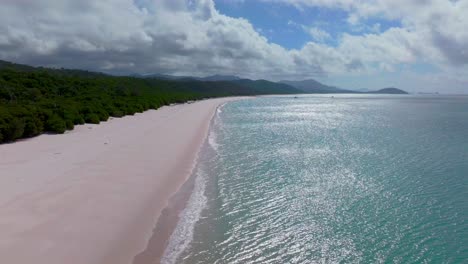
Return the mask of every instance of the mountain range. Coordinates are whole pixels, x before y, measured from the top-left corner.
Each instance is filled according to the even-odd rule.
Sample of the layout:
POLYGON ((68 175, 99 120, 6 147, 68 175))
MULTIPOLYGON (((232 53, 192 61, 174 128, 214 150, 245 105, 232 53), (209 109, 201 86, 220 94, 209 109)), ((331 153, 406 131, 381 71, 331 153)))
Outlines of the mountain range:
POLYGON ((299 81, 283 80, 276 82, 265 80, 258 80, 244 79, 240 77, 232 75, 213 75, 204 77, 182 76, 176 76, 161 74, 147 74, 145 75, 133 75, 134 77, 147 78, 154 78, 166 80, 185 81, 191 80, 208 82, 219 81, 231 82, 259 90, 269 91, 273 90, 280 93, 286 91, 289 93, 292 91, 299 93, 324 94, 349 93, 356 94, 408 94, 407 92, 397 88, 392 87, 376 90, 362 89, 350 90, 324 84, 312 79, 308 79, 299 81))
MULTIPOLYGON (((189 82, 194 86, 199 86, 191 82, 206 82, 207 84, 214 83, 210 86, 218 86, 224 83, 229 86, 236 87, 246 88, 261 94, 291 94, 296 93, 319 94, 334 94, 341 93, 364 94, 407 94, 407 92, 393 87, 385 88, 373 91, 366 89, 362 89, 350 90, 324 84, 312 79, 298 81, 284 80, 276 82, 265 80, 254 80, 243 78, 233 75, 213 75, 204 77, 186 76, 178 76, 154 73, 155 74, 132 74, 131 77, 146 79, 154 79, 170 81, 189 82)), ((91 77, 94 76, 104 76, 107 74, 83 70, 63 69, 54 69, 42 67, 34 67, 0 60, 0 68, 12 68, 23 71, 35 71, 40 70, 55 74, 71 76, 91 77)))
POLYGON ((162 74, 133 74, 132 77, 149 78, 154 78, 166 80, 185 80, 206 81, 233 81, 240 80, 241 78, 237 76, 229 75, 213 75, 205 77, 183 76, 177 76, 162 74))
POLYGON ((309 80, 296 81, 292 81, 284 80, 279 83, 283 83, 291 86, 301 90, 307 93, 357 93, 357 91, 355 91, 343 89, 333 86, 326 85, 312 79, 307 79, 309 80))

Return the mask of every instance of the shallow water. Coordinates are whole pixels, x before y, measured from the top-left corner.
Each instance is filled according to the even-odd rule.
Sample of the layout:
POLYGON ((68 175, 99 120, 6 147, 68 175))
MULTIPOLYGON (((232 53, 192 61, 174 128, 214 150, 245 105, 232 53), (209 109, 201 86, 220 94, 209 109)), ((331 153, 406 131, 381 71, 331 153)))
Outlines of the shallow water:
POLYGON ((375 95, 334 96, 269 97, 251 99, 229 103, 218 111, 196 170, 196 182, 192 196, 172 237, 163 262, 168 263, 367 263, 468 263, 468 97, 379 96, 375 95))

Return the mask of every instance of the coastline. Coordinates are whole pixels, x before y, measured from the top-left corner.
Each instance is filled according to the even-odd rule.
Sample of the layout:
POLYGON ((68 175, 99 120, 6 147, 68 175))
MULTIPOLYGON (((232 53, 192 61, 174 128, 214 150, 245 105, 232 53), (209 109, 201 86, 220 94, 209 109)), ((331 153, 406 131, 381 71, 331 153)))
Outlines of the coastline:
POLYGON ((132 263, 135 257, 146 249, 164 209, 170 204, 170 200, 187 181, 192 173, 198 153, 208 134, 211 121, 219 106, 229 101, 238 100, 244 97, 233 97, 204 100, 189 104, 176 105, 148 111, 134 116, 113 119, 98 125, 84 124, 63 135, 44 135, 12 144, 0 145, 0 234, 0 253, 2 260, 12 263, 125 263, 132 263))
POLYGON ((210 119, 209 126, 204 139, 199 148, 195 158, 192 164, 192 168, 186 180, 174 194, 170 198, 166 206, 162 211, 153 230, 152 235, 148 242, 147 247, 134 258, 132 264, 144 264, 167 263, 164 259, 172 241, 175 231, 180 227, 184 212, 190 205, 190 201, 196 190, 197 181, 200 176, 199 171, 200 162, 204 162, 203 158, 210 144, 209 139, 212 128, 213 129, 214 123, 218 110, 224 106, 227 102, 223 102, 217 106, 210 119))

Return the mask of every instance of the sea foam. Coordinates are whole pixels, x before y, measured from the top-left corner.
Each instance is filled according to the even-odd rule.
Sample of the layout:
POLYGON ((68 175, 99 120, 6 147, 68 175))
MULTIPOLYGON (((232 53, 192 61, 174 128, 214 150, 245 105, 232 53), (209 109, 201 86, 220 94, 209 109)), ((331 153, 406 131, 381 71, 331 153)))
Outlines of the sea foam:
POLYGON ((201 216, 201 214, 207 203, 207 197, 205 196, 206 180, 206 174, 199 167, 196 172, 195 179, 194 188, 186 207, 179 216, 179 221, 176 228, 170 238, 169 243, 164 253, 161 263, 166 264, 176 263, 177 259, 180 255, 190 244, 193 238, 194 228, 201 216))

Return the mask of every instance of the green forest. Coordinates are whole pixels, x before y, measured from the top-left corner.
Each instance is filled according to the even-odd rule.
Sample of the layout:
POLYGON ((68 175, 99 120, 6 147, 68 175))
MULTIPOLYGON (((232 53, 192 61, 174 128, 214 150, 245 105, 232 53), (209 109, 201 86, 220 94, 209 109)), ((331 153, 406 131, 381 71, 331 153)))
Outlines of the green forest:
POLYGON ((301 92, 292 87, 275 85, 265 88, 265 83, 258 84, 254 81, 237 82, 184 80, 180 81, 122 76, 114 76, 86 71, 59 69, 40 68, 0 61, 0 143, 10 142, 22 138, 32 137, 46 132, 53 133, 63 133, 78 124, 90 123, 97 124, 111 117, 119 117, 130 115, 150 109, 157 109, 161 106, 206 98, 230 96, 270 94, 284 94, 301 92))

